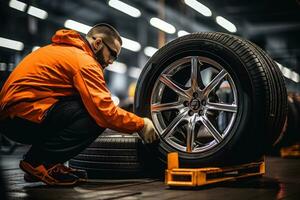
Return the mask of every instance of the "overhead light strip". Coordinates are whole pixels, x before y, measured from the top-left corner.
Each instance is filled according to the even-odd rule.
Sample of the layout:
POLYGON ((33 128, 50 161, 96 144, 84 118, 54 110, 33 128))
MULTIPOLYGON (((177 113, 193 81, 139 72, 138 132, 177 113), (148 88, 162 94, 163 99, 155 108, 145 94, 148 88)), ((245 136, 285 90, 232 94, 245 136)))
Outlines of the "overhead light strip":
POLYGON ((122 46, 123 48, 136 52, 140 51, 141 47, 140 43, 137 42, 127 38, 123 37, 121 37, 123 45, 122 43, 122 46))
POLYGON ((155 27, 167 33, 172 34, 176 32, 176 28, 173 25, 158 18, 155 17, 150 19, 150 24, 155 27))
POLYGON ((177 34, 178 36, 179 37, 190 34, 190 33, 184 30, 179 30, 177 34))
POLYGON ((221 16, 217 16, 216 18, 216 22, 221 26, 226 29, 230 32, 233 32, 231 33, 237 32, 237 29, 235 25, 228 20, 221 16))
POLYGON ((206 6, 199 2, 195 0, 184 0, 185 4, 189 6, 201 14, 207 17, 213 16, 212 15, 212 13, 210 9, 206 6))
POLYGON ((65 27, 70 29, 75 30, 82 33, 87 34, 88 32, 92 27, 93 26, 89 26, 79 22, 69 19, 65 21, 64 26, 65 27))
POLYGON ((109 0, 108 5, 124 13, 133 17, 137 18, 141 16, 141 14, 140 10, 136 8, 121 1, 117 0, 109 0))
POLYGON ((33 6, 29 6, 29 8, 27 12, 28 14, 33 16, 44 20, 45 19, 48 17, 48 13, 46 11, 39 8, 33 6))
POLYGON ((158 49, 150 46, 148 46, 144 48, 144 54, 149 57, 153 56, 158 49))
POLYGON ((0 46, 3 47, 19 51, 22 51, 24 48, 24 44, 22 42, 18 41, 5 38, 1 37, 0 38, 0 46))
POLYGON ((32 51, 34 51, 40 48, 40 46, 34 46, 32 49, 32 51))
POLYGON ((10 0, 9 5, 9 7, 13 8, 20 11, 25 12, 27 5, 27 4, 20 1, 14 0, 10 0))
POLYGON ((299 74, 294 71, 290 70, 289 68, 285 67, 279 63, 275 61, 275 62, 281 71, 284 77, 285 77, 297 83, 299 83, 300 82, 300 78, 299 74))

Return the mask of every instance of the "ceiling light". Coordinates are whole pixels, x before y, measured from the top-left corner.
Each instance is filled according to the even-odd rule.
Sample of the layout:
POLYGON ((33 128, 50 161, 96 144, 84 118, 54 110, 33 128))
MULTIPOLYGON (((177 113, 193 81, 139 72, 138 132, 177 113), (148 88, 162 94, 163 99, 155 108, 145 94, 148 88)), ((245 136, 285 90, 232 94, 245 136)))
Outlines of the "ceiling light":
POLYGON ((92 27, 76 21, 72 20, 68 19, 70 20, 66 20, 64 24, 64 27, 74 30, 75 30, 82 33, 87 34, 88 32, 92 27))
POLYGON ((155 52, 159 49, 149 46, 148 46, 144 48, 144 54, 148 56, 149 57, 150 57, 155 54, 155 52))
POLYGON ((183 30, 179 30, 177 34, 178 34, 178 38, 179 37, 190 34, 189 32, 183 30))
POLYGON ((199 2, 195 0, 186 0, 183 2, 201 14, 207 17, 213 16, 212 15, 212 13, 210 9, 206 6, 199 2))
POLYGON ((141 72, 142 71, 141 68, 134 67, 130 67, 129 70, 128 75, 133 78, 138 79, 141 72))
POLYGON ((216 22, 221 26, 226 29, 230 32, 236 32, 237 30, 236 26, 228 20, 221 16, 217 16, 216 18, 216 22))
POLYGON ((17 10, 22 11, 24 12, 27 6, 28 5, 24 3, 16 0, 11 0, 9 3, 9 7, 13 8, 17 10))
POLYGON ((122 47, 132 51, 136 52, 140 51, 141 47, 140 43, 137 42, 124 37, 121 37, 122 41, 122 47))
POLYGON ((150 24, 155 27, 167 33, 172 34, 176 32, 176 30, 174 26, 158 18, 154 18, 156 17, 150 19, 150 24))
POLYGON ((15 50, 22 51, 24 48, 24 44, 21 42, 5 38, 1 37, 0 38, 0 46, 3 47, 15 50))
POLYGON ((116 60, 114 63, 110 65, 105 68, 106 70, 122 74, 126 73, 127 69, 127 68, 126 64, 120 62, 116 62, 116 60))
POLYGON ((32 51, 34 51, 40 48, 40 46, 34 46, 32 49, 32 51))
POLYGON ((292 73, 290 69, 286 67, 282 67, 282 70, 281 70, 284 77, 285 77, 289 79, 291 78, 291 73, 292 73))
POLYGON ((300 82, 300 79, 299 74, 293 71, 292 70, 291 76, 291 80, 292 80, 297 83, 300 82))
POLYGON ((27 12, 28 14, 36 17, 42 19, 46 19, 48 17, 48 13, 46 11, 39 8, 33 6, 29 6, 29 8, 27 12))
POLYGON ((138 11, 138 9, 123 2, 118 0, 111 0, 108 2, 109 6, 110 6, 120 11, 133 17, 137 18, 141 16, 141 13, 139 9, 138 11))

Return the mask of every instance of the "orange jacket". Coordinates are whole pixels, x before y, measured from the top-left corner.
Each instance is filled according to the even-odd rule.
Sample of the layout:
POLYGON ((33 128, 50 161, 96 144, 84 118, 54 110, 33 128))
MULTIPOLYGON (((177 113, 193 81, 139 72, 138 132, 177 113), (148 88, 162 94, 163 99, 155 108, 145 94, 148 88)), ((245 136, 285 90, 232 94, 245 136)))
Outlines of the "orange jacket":
POLYGON ((43 119, 45 113, 53 104, 57 102, 59 97, 80 95, 83 102, 87 110, 99 126, 108 128, 123 132, 131 133, 142 129, 144 125, 143 119, 132 113, 126 111, 115 105, 111 98, 111 95, 106 86, 102 67, 95 59, 92 51, 84 39, 76 31, 70 30, 59 30, 52 38, 52 44, 38 49, 24 58, 10 75, 3 87, 0 94, 0 118, 8 117, 13 118, 16 116, 27 119, 34 122, 40 123, 43 119))

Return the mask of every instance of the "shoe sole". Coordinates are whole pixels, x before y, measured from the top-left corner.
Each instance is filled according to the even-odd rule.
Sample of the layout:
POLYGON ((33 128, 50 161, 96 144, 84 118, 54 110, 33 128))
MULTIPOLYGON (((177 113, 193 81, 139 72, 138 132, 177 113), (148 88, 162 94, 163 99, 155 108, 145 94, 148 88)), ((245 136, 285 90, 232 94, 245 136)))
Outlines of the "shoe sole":
MULTIPOLYGON (((38 176, 37 174, 33 174, 30 172, 35 172, 36 170, 30 166, 30 165, 23 162, 22 161, 19 165, 22 170, 35 178, 39 180, 38 181, 44 182, 45 184, 53 186, 72 186, 78 184, 79 180, 79 179, 76 180, 72 182, 64 182, 66 183, 58 182, 54 182, 56 181, 52 182, 48 181, 44 178, 42 178, 46 176, 38 176)), ((37 173, 39 173, 38 171, 37 173)), ((35 182, 37 182, 36 180, 35 182)), ((25 180, 25 177, 24 178, 25 180)))

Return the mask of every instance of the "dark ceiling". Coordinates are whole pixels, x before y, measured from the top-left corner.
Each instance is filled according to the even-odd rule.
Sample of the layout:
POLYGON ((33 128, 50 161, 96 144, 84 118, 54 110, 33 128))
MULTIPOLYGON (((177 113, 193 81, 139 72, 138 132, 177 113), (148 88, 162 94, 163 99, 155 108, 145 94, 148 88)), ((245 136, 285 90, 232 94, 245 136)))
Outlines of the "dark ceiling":
MULTIPOLYGON (((137 41, 141 44, 142 48, 140 52, 134 52, 124 49, 120 57, 120 61, 125 63, 129 66, 133 66, 142 67, 148 58, 144 55, 142 50, 146 46, 158 47, 158 30, 149 24, 150 17, 164 16, 164 19, 175 26, 177 30, 183 29, 189 32, 206 31, 214 31, 229 32, 220 26, 215 22, 215 17, 219 15, 224 17, 236 25, 238 31, 235 33, 256 43, 268 52, 276 61, 293 70, 300 74, 300 0, 198 0, 212 10, 212 17, 205 17, 186 5, 183 0, 149 0, 145 1, 137 0, 121 0, 141 10, 142 16, 139 18, 134 18, 108 6, 107 0, 44 0, 20 1, 38 7, 47 11, 48 15, 47 19, 41 20, 9 7, 9 0, 0 2, 0 20, 1 24, 0 37, 12 38, 24 42, 25 47, 23 51, 18 53, 19 57, 22 57, 30 52, 33 46, 37 45, 40 46, 50 43, 51 37, 56 30, 60 28, 64 28, 64 20, 71 19, 89 25, 101 22, 107 22, 115 26, 120 32, 122 36, 137 41)), ((16 52, 12 50, 6 49, 0 47, 1 62, 13 62, 16 52)), ((176 34, 166 34, 166 41, 170 41, 178 36, 176 34)))

